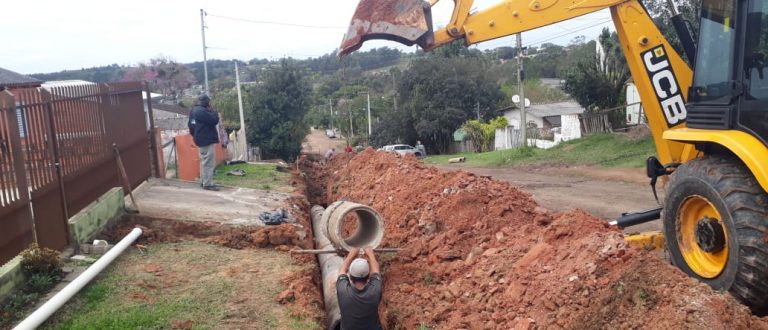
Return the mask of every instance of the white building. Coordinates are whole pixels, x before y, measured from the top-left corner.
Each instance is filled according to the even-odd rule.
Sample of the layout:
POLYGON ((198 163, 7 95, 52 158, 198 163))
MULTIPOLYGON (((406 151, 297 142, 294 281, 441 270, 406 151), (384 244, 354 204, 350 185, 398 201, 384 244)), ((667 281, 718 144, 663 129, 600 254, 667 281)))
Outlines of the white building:
MULTIPOLYGON (((529 124, 530 128, 534 123, 538 131, 528 130, 529 134, 529 139, 528 144, 543 148, 549 148, 561 142, 576 139, 581 137, 581 127, 579 119, 579 114, 583 114, 584 110, 578 103, 572 101, 546 104, 536 104, 532 105, 526 109, 526 120, 529 124), (553 140, 543 139, 536 139, 537 134, 540 136, 551 136, 553 140)), ((506 129, 497 129, 496 133, 495 146, 496 150, 512 148, 521 145, 519 129, 521 120, 520 117, 521 112, 519 108, 515 108, 509 110, 504 113, 509 125, 506 129)))
POLYGON ((635 125, 642 124, 646 122, 642 107, 640 103, 641 101, 636 85, 632 81, 626 82, 626 99, 627 105, 626 112, 626 121, 627 125, 635 125))

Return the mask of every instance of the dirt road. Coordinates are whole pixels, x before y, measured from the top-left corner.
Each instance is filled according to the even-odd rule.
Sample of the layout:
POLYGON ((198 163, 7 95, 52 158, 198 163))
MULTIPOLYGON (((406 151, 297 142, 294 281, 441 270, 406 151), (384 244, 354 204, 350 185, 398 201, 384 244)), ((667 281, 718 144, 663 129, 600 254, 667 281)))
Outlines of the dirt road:
MULTIPOLYGON (((547 168, 543 169, 529 168, 524 169, 512 168, 483 168, 459 166, 437 165, 438 168, 451 170, 462 169, 479 175, 490 176, 496 179, 510 182, 518 186, 523 190, 532 194, 537 202, 548 209, 556 211, 564 211, 579 208, 604 219, 614 219, 624 212, 640 211, 657 207, 648 184, 643 176, 642 170, 627 170, 584 168, 547 168)), ((653 222, 628 228, 629 231, 661 230, 661 225, 660 221, 653 222)))
POLYGON ((302 145, 302 152, 307 153, 324 154, 328 149, 332 148, 336 148, 336 152, 343 151, 344 144, 344 140, 336 138, 332 139, 328 138, 325 134, 325 129, 312 129, 302 145))

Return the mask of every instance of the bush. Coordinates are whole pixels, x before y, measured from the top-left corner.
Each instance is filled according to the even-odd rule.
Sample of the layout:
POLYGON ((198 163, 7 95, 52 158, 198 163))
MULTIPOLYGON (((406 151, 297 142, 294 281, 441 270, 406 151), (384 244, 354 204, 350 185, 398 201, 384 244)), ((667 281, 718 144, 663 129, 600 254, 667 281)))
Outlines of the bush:
POLYGON ((27 288, 29 292, 36 293, 43 293, 47 291, 54 283, 56 279, 52 275, 40 273, 32 275, 27 282, 28 286, 27 288))
POLYGON ((49 248, 39 247, 36 243, 32 243, 28 248, 21 252, 22 259, 21 264, 23 270, 29 275, 42 274, 52 276, 57 276, 61 274, 61 265, 58 252, 49 248))

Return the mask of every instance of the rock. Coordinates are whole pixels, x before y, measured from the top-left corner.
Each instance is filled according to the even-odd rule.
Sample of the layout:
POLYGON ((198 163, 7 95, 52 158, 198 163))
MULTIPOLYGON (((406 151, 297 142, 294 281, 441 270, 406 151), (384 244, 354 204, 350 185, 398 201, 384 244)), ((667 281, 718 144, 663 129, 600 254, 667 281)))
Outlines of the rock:
POLYGON ((477 246, 472 248, 470 252, 467 256, 465 260, 466 263, 469 264, 473 262, 477 257, 483 254, 483 249, 477 246))
POLYGON ((491 256, 497 254, 499 251, 499 249, 495 248, 491 248, 482 253, 482 256, 491 256))
POLYGON ((571 282, 575 281, 579 279, 577 275, 572 275, 574 276, 570 276, 568 279, 569 282, 571 282))
POLYGON ((516 317, 513 321, 513 329, 516 330, 528 330, 533 329, 536 321, 531 318, 516 317))

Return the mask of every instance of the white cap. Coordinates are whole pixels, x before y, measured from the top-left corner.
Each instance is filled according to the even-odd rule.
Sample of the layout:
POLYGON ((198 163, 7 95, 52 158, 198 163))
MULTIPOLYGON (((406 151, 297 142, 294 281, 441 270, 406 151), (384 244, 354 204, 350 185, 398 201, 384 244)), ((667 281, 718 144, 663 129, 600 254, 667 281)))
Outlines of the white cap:
POLYGON ((356 258, 351 264, 349 270, 349 276, 360 279, 365 278, 369 275, 369 264, 367 260, 362 258, 356 258))

